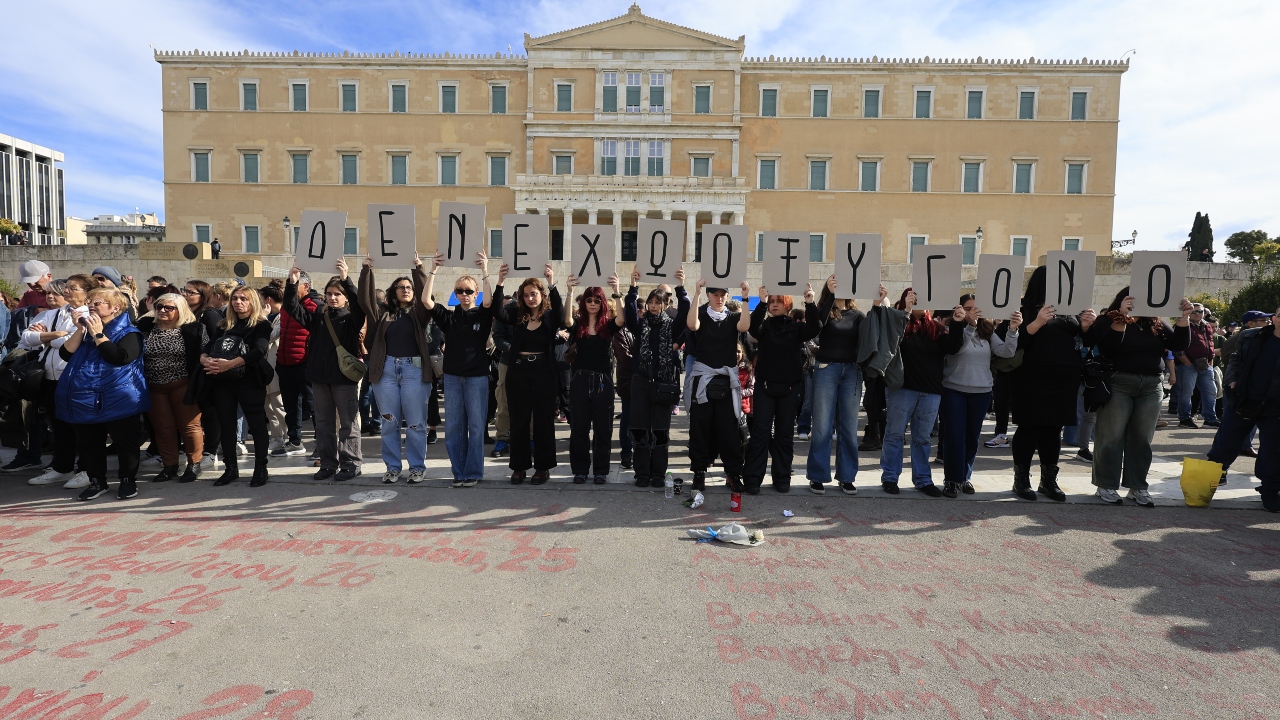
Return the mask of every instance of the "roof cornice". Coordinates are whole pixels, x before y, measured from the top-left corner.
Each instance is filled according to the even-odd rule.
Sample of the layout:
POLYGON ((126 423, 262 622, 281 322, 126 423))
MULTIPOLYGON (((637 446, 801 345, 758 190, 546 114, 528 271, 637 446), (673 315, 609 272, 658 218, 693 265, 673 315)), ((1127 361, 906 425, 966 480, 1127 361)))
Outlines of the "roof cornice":
POLYGON ((1093 72, 1122 73, 1127 71, 1129 64, 1127 60, 1091 60, 1087 58, 1076 60, 1045 60, 1032 57, 1025 59, 986 59, 979 57, 971 59, 916 58, 829 58, 825 56, 813 57, 747 57, 742 60, 743 71, 760 70, 793 70, 801 68, 820 70, 902 70, 906 69, 954 72, 959 71, 989 72, 995 70, 1093 72))
POLYGON ((319 52, 285 51, 201 51, 197 49, 189 51, 154 50, 154 60, 162 64, 197 64, 202 65, 219 64, 288 65, 381 66, 392 64, 399 66, 414 65, 460 67, 525 67, 528 59, 522 55, 504 53, 480 54, 386 52, 382 53, 354 53, 349 51, 326 53, 319 52))

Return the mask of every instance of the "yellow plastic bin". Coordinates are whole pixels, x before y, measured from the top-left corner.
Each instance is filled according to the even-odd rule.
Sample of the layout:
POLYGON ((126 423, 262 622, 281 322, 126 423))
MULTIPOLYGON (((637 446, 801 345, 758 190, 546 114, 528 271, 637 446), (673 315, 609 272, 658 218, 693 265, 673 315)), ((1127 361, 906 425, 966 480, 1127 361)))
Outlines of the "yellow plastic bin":
POLYGON ((1218 486, 1222 472, 1222 464, 1188 457, 1183 459, 1183 466, 1180 482, 1186 504, 1190 507, 1208 507, 1218 486))

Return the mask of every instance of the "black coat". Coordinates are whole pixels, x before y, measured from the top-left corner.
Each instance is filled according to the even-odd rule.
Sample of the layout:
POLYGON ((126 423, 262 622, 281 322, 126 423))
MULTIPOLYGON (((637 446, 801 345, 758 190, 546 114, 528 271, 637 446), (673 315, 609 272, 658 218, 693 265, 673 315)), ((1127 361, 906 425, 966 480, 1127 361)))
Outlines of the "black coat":
POLYGON ((357 357, 362 356, 361 335, 364 328, 366 316, 360 305, 356 287, 349 278, 341 282, 348 301, 348 307, 333 312, 323 304, 315 311, 308 310, 298 297, 295 284, 287 283, 285 290, 284 311, 308 330, 305 378, 312 384, 356 385, 342 373, 338 361, 335 345, 325 320, 326 316, 331 319, 334 331, 343 347, 357 357))

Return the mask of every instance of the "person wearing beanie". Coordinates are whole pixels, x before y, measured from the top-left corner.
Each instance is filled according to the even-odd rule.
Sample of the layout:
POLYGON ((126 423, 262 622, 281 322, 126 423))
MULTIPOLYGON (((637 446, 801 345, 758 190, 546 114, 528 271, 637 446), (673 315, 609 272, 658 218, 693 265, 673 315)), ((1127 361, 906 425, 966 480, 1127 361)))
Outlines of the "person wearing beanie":
POLYGON ((137 299, 125 284, 123 276, 113 266, 101 266, 94 269, 92 273, 93 278, 98 282, 100 287, 114 287, 121 292, 129 303, 126 313, 132 323, 137 323, 137 299))

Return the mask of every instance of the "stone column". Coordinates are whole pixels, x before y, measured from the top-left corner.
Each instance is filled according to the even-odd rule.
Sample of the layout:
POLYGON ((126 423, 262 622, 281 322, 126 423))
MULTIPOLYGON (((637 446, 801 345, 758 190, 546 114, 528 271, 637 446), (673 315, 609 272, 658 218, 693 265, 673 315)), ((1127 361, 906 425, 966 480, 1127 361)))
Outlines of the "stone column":
POLYGON ((738 211, 734 211, 732 219, 732 224, 737 225, 742 225, 744 220, 744 212, 738 211))
POLYGON ((612 209, 612 224, 614 228, 615 238, 615 256, 620 263, 622 259, 622 210, 616 207, 612 209))
POLYGON ((686 242, 684 262, 695 262, 695 236, 697 227, 696 222, 696 211, 690 209, 686 214, 686 242))
POLYGON ((597 220, 598 214, 596 209, 592 209, 588 211, 588 224, 593 225, 597 224, 597 220))

